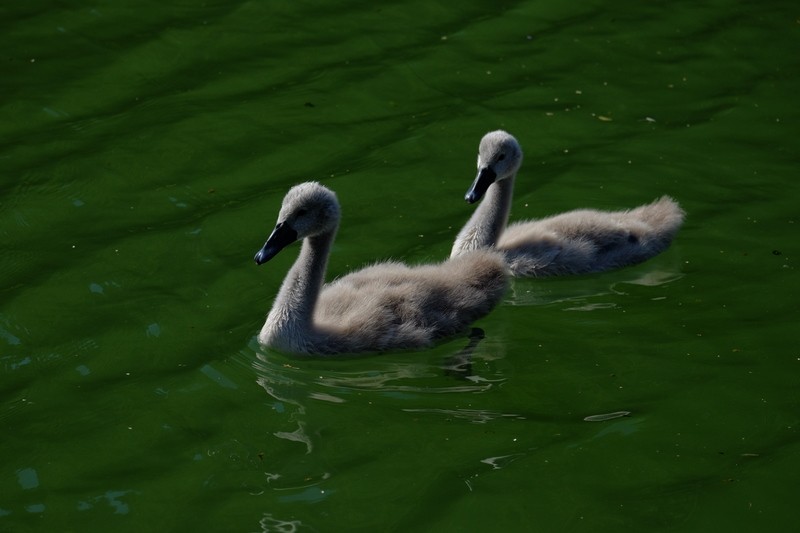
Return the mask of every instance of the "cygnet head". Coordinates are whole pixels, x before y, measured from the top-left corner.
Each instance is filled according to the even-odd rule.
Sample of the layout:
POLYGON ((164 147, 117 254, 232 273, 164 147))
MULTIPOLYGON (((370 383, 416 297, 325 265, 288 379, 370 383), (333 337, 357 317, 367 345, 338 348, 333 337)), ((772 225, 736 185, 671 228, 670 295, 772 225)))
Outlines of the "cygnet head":
POLYGON ((502 130, 498 130, 485 134, 480 143, 477 164, 478 174, 465 196, 465 200, 470 203, 475 203, 485 194, 491 184, 504 179, 512 178, 520 168, 523 156, 521 147, 513 136, 502 130))
POLYGON ((329 189, 316 182, 307 182, 292 187, 284 198, 275 228, 261 249, 255 256, 255 262, 260 265, 272 258, 285 247, 293 242, 318 235, 335 231, 338 225, 340 217, 340 207, 335 193, 329 189))

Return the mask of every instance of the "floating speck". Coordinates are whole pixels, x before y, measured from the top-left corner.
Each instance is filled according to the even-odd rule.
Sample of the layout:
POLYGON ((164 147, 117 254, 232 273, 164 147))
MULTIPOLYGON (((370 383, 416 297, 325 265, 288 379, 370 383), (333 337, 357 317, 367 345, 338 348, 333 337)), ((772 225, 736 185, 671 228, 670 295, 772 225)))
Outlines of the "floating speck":
POLYGON ((131 491, 109 491, 105 493, 105 498, 110 506, 114 509, 114 514, 128 514, 129 510, 129 505, 119 500, 119 498, 129 493, 131 491))
POLYGON ((21 341, 19 338, 2 328, 0 328, 0 337, 4 338, 9 345, 20 345, 21 341))
POLYGON ((31 468, 26 468, 18 470, 16 473, 19 485, 25 490, 33 489, 38 487, 39 485, 38 475, 35 469, 31 468))
POLYGON ((90 291, 93 293, 99 294, 103 294, 104 290, 102 286, 100 284, 96 283, 91 283, 89 286, 90 291))
POLYGON ((159 337, 160 335, 160 326, 156 323, 151 323, 147 328, 147 336, 150 337, 159 337))
POLYGON ((11 365, 11 369, 14 370, 23 366, 30 364, 33 360, 29 357, 25 357, 18 363, 12 363, 11 365))
POLYGON ((178 200, 177 198, 173 197, 169 197, 169 199, 175 206, 181 208, 185 208, 189 206, 184 202, 178 200))

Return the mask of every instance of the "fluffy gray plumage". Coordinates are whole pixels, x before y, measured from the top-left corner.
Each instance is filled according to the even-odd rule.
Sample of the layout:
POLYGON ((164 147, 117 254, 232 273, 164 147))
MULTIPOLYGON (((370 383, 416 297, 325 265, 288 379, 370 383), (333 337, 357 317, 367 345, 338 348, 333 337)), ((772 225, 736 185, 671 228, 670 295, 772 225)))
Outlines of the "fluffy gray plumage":
POLYGON ((397 262, 380 263, 349 274, 323 286, 328 257, 340 220, 339 204, 334 193, 318 183, 308 182, 293 187, 284 199, 276 228, 256 257, 258 264, 267 261, 293 240, 303 240, 299 256, 285 278, 258 338, 261 344, 289 353, 327 355, 429 347, 438 339, 460 333, 471 323, 487 314, 501 299, 506 288, 507 274, 502 254, 489 250, 476 250, 438 264, 411 267, 397 262))
POLYGON ((605 271, 645 261, 666 249, 683 223, 684 212, 674 200, 666 196, 631 210, 607 211, 580 209, 541 219, 519 222, 506 227, 513 193, 514 180, 522 161, 522 150, 516 139, 505 131, 496 131, 486 134, 481 140, 478 159, 478 176, 467 194, 467 201, 475 202, 485 193, 485 197, 458 235, 451 252, 451 259, 470 251, 495 248, 503 253, 512 275, 522 277, 540 277, 605 271))

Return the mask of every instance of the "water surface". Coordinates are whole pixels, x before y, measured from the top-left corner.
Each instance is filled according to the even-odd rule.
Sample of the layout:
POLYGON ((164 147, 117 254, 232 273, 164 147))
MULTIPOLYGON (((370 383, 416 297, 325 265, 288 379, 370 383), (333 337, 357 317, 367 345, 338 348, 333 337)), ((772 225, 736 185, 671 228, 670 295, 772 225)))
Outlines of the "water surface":
POLYGON ((793 3, 718 2, 584 2, 577 6, 554 2, 382 3, 184 3, 98 2, 72 6, 36 3, 0 8, 3 31, 0 119, 0 395, 0 495, 0 530, 457 531, 781 530, 793 523, 798 463, 797 313, 798 119, 797 9, 793 3), (297 247, 259 268, 251 260, 274 224, 281 199, 290 185, 314 178, 337 191, 344 216, 329 267, 329 278, 387 257, 415 263, 442 259, 471 209, 461 198, 474 175, 476 144, 485 132, 501 127, 518 137, 526 154, 515 192, 512 221, 578 208, 626 209, 668 193, 680 201, 689 217, 671 249, 645 264, 600 275, 514 282, 501 306, 477 324, 487 336, 466 356, 466 336, 428 350, 337 361, 299 360, 259 348, 254 339, 297 247))

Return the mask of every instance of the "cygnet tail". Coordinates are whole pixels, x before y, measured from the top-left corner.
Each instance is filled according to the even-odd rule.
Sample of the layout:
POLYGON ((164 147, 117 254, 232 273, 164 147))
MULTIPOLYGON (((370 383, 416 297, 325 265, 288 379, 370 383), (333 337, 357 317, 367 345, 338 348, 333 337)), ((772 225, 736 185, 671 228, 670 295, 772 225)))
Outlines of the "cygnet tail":
POLYGON ((681 227, 685 217, 685 212, 675 200, 665 195, 653 202, 636 208, 629 211, 630 216, 641 221, 648 228, 644 235, 639 236, 644 240, 659 244, 654 247, 660 250, 667 248, 681 227))

